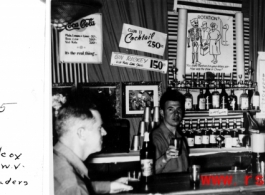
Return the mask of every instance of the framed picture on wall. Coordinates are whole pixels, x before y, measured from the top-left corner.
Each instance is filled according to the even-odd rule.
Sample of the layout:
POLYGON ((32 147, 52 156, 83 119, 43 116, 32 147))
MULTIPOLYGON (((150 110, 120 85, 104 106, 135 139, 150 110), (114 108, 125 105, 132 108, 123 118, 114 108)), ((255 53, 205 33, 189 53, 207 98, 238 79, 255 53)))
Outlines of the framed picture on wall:
POLYGON ((90 94, 93 101, 98 103, 103 109, 102 115, 104 118, 104 116, 109 119, 114 118, 120 118, 121 116, 121 111, 120 106, 121 100, 120 102, 121 96, 120 92, 121 90, 121 86, 119 82, 94 82, 90 83, 78 84, 78 88, 86 91, 90 94))
POLYGON ((127 82, 123 83, 122 84, 122 117, 126 118, 131 117, 140 117, 143 115, 145 107, 149 106, 151 110, 154 106, 159 106, 159 102, 161 94, 161 82, 127 82))

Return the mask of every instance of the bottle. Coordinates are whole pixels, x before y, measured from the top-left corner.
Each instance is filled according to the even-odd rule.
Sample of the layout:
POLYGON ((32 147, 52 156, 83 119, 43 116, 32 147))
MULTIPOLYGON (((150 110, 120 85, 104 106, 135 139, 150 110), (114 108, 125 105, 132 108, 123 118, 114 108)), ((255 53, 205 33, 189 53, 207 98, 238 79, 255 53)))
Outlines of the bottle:
POLYGON ((194 147, 199 148, 201 148, 202 143, 202 139, 200 127, 200 119, 198 119, 197 125, 197 129, 194 130, 194 136, 195 142, 194 147))
POLYGON ((205 97, 203 93, 203 89, 200 89, 200 93, 197 98, 198 110, 200 111, 205 110, 205 97))
POLYGON ((237 97, 234 93, 234 91, 232 88, 230 96, 228 98, 229 105, 228 108, 230 110, 238 110, 238 104, 237 97))
MULTIPOLYGON (((224 136, 224 132, 223 127, 222 120, 220 117, 218 125, 219 134, 220 136, 224 136)), ((221 143, 221 145, 223 148, 225 144, 224 139, 221 143)))
POLYGON ((201 131, 202 133, 202 147, 207 148, 208 148, 210 143, 209 140, 210 138, 208 130, 208 125, 207 118, 205 118, 204 127, 205 128, 201 131))
POLYGON ((240 127, 238 130, 239 142, 241 146, 245 146, 243 144, 243 141, 246 135, 245 133, 244 120, 245 119, 241 118, 241 122, 240 127))
POLYGON ((240 96, 240 109, 243 110, 248 110, 249 108, 249 100, 247 92, 246 94, 246 89, 244 89, 242 94, 240 96))
POLYGON ((234 82, 233 84, 234 81, 233 78, 233 73, 230 73, 230 87, 233 87, 234 86, 234 82))
POLYGON ((212 93, 212 105, 213 109, 219 109, 220 107, 220 95, 216 88, 216 85, 215 88, 213 92, 212 93))
POLYGON ((212 96, 209 90, 209 84, 207 84, 205 94, 204 93, 205 101, 205 109, 207 110, 212 109, 212 96))
POLYGON ((180 132, 182 132, 182 135, 185 136, 186 136, 186 133, 187 131, 185 127, 185 120, 182 120, 180 124, 179 125, 180 132))
POLYGON ((259 110, 260 108, 260 95, 258 91, 257 89, 256 91, 256 87, 254 87, 253 96, 252 94, 251 102, 254 110, 259 110))
POLYGON ((196 87, 200 87, 200 73, 199 72, 195 75, 197 76, 196 83, 196 87))
POLYGON ((149 141, 149 133, 147 132, 145 132, 144 137, 144 141, 142 149, 140 150, 140 154, 141 172, 141 182, 145 183, 149 183, 153 180, 154 172, 154 151, 149 141))
POLYGON ((217 140, 216 142, 217 132, 215 126, 214 118, 212 119, 213 123, 212 121, 212 127, 209 131, 210 141, 209 141, 211 149, 212 148, 218 147, 217 146, 217 140))
POLYGON ((223 109, 228 109, 228 95, 225 90, 225 84, 222 84, 222 90, 220 94, 220 108, 223 109))
POLYGON ((195 87, 194 74, 196 73, 193 72, 191 76, 191 87, 194 88, 195 87))
POLYGON ((228 137, 232 137, 231 136, 229 125, 229 121, 227 118, 225 123, 223 123, 223 128, 222 126, 223 130, 223 135, 225 139, 224 142, 226 142, 226 138, 228 137))
POLYGON ((191 128, 190 130, 188 130, 186 134, 187 138, 187 141, 189 148, 194 148, 194 134, 191 128))
POLYGON ((193 98, 192 94, 190 94, 188 87, 185 94, 184 93, 185 99, 185 110, 188 111, 192 110, 193 102, 193 98))
POLYGON ((237 128, 236 119, 234 119, 233 126, 231 130, 230 129, 232 140, 232 147, 239 147, 239 137, 237 128))
POLYGON ((218 72, 216 75, 216 87, 219 88, 220 86, 220 74, 218 72))

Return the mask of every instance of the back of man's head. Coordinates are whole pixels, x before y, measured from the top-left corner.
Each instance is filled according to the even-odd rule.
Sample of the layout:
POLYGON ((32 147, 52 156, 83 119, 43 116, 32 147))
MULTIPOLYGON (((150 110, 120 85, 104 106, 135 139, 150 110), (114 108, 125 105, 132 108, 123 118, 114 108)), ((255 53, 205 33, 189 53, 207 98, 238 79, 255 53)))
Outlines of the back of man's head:
POLYGON ((168 101, 176 101, 180 102, 181 105, 183 110, 184 110, 185 100, 185 99, 184 95, 177 90, 169 90, 171 89, 168 90, 164 93, 163 94, 160 100, 160 109, 164 110, 165 106, 165 103, 168 101))
POLYGON ((98 110, 97 106, 88 98, 86 98, 86 95, 79 94, 69 98, 65 104, 59 109, 58 114, 55 120, 55 129, 57 134, 59 138, 66 133, 69 129, 69 122, 73 119, 85 120, 86 119, 93 119, 93 115, 91 111, 92 110, 98 110))

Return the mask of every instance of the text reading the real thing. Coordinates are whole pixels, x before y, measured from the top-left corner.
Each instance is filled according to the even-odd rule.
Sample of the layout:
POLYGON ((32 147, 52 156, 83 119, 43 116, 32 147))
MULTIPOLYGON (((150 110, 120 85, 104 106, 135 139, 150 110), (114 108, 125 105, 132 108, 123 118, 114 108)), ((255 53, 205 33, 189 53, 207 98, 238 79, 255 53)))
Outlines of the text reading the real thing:
MULTIPOLYGON (((20 159, 21 161, 22 155, 22 153, 8 152, 7 152, 2 148, 4 147, 0 147, 0 171, 3 173, 5 171, 13 170, 18 171, 24 168, 25 168, 25 166, 21 164, 20 159)), ((10 185, 8 184, 15 185, 19 185, 26 186, 28 185, 28 181, 17 180, 11 177, 9 177, 5 179, 4 180, 0 179, 0 186, 3 185, 10 185)))

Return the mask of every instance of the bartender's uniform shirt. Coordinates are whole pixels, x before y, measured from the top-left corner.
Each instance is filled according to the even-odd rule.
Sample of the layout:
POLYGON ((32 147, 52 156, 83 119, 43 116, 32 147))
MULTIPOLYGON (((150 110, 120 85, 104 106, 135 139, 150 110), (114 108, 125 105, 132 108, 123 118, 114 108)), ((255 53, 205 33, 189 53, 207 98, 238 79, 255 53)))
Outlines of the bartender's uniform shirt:
POLYGON ((176 135, 175 135, 168 129, 164 123, 165 122, 162 122, 159 127, 152 132, 152 141, 155 147, 156 152, 156 156, 155 169, 156 173, 177 172, 186 172, 188 169, 188 152, 186 143, 183 137, 176 131, 176 135), (164 157, 165 154, 170 144, 170 140, 175 137, 182 138, 182 150, 181 155, 176 158, 171 159, 167 162, 165 162, 164 157))

